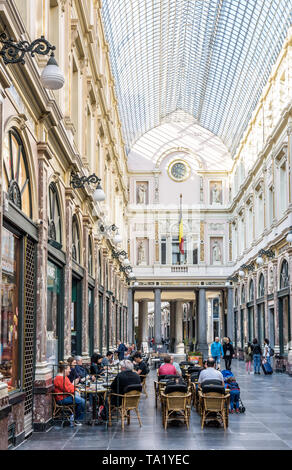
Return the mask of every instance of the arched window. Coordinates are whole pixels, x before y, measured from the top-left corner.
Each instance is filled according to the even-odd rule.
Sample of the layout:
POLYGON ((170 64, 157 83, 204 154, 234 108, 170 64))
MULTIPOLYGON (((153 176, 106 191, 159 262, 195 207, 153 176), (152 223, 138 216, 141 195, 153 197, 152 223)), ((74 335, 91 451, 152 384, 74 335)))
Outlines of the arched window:
POLYGON ((80 236, 77 218, 74 214, 72 224, 72 258, 78 263, 80 263, 80 236))
POLYGON ((93 253, 91 237, 89 235, 88 240, 88 272, 92 277, 93 273, 93 253))
POLYGON ((265 291, 264 278, 263 274, 261 274, 259 279, 258 292, 258 297, 263 297, 265 295, 265 291))
POLYGON ((62 245, 61 221, 61 216, 59 200, 57 190, 55 183, 51 183, 49 187, 49 211, 48 234, 48 238, 62 245))
POLYGON ((253 301, 254 299, 254 284, 253 280, 251 280, 249 286, 249 301, 253 301))
POLYGON ((26 156, 23 143, 19 135, 15 129, 10 129, 7 134, 4 141, 3 163, 4 185, 3 189, 8 195, 9 200, 11 201, 30 218, 32 218, 31 186, 26 156))
POLYGON ((288 263, 286 259, 284 259, 281 267, 280 276, 280 290, 289 286, 289 278, 288 263))
POLYGON ((245 286, 243 285, 242 284, 241 293, 241 304, 245 304, 246 300, 245 290, 245 286))

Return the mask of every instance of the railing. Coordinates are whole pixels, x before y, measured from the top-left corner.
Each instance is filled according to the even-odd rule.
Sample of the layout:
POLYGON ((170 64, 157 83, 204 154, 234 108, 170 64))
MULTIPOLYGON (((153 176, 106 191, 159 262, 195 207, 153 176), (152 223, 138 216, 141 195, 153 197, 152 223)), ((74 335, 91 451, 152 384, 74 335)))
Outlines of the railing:
POLYGON ((171 272, 181 272, 188 273, 188 267, 186 266, 172 266, 171 268, 171 272))

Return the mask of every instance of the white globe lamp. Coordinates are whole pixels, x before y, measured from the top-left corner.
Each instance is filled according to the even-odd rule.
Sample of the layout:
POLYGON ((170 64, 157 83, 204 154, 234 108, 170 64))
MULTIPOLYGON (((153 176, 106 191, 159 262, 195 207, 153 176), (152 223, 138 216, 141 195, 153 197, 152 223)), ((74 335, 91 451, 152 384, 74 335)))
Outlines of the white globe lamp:
POLYGON ((124 263, 123 261, 124 266, 129 266, 130 264, 130 262, 128 258, 124 259, 124 263))
POLYGON ((288 243, 292 243, 292 231, 290 230, 287 235, 286 240, 288 243))
POLYGON ((64 86, 65 80, 64 76, 59 67, 56 61, 53 52, 48 62, 41 75, 41 82, 44 87, 44 88, 52 90, 58 90, 62 88, 64 86))
POLYGON ((239 273, 238 273, 240 277, 244 277, 244 271, 242 270, 240 270, 239 273))
POLYGON ((113 241, 116 245, 117 244, 121 243, 123 239, 122 240, 122 236, 118 233, 113 237, 113 241))
POLYGON ((256 263, 260 266, 262 266, 264 263, 262 256, 258 256, 256 260, 256 263))
POLYGON ((104 192, 99 183, 98 185, 95 191, 94 190, 93 198, 96 202, 100 202, 104 201, 106 197, 104 192))

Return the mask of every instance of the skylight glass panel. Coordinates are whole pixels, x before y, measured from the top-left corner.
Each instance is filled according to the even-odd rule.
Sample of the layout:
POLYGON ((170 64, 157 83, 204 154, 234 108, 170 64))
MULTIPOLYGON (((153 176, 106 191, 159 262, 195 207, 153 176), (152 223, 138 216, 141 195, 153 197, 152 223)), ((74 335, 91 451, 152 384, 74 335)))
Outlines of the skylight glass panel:
POLYGON ((128 149, 146 132, 160 124, 175 111, 182 110, 198 119, 200 125, 218 135, 233 155, 237 146, 281 48, 291 22, 292 0, 102 0, 102 12, 106 36, 109 45, 111 62, 125 141, 128 149))

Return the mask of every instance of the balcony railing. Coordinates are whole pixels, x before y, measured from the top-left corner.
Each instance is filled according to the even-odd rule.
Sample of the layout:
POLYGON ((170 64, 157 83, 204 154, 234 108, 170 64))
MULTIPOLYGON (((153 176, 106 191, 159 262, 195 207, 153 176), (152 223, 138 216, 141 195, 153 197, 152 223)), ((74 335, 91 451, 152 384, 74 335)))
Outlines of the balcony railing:
POLYGON ((188 273, 188 267, 186 266, 172 266, 171 268, 171 272, 179 272, 188 273))

